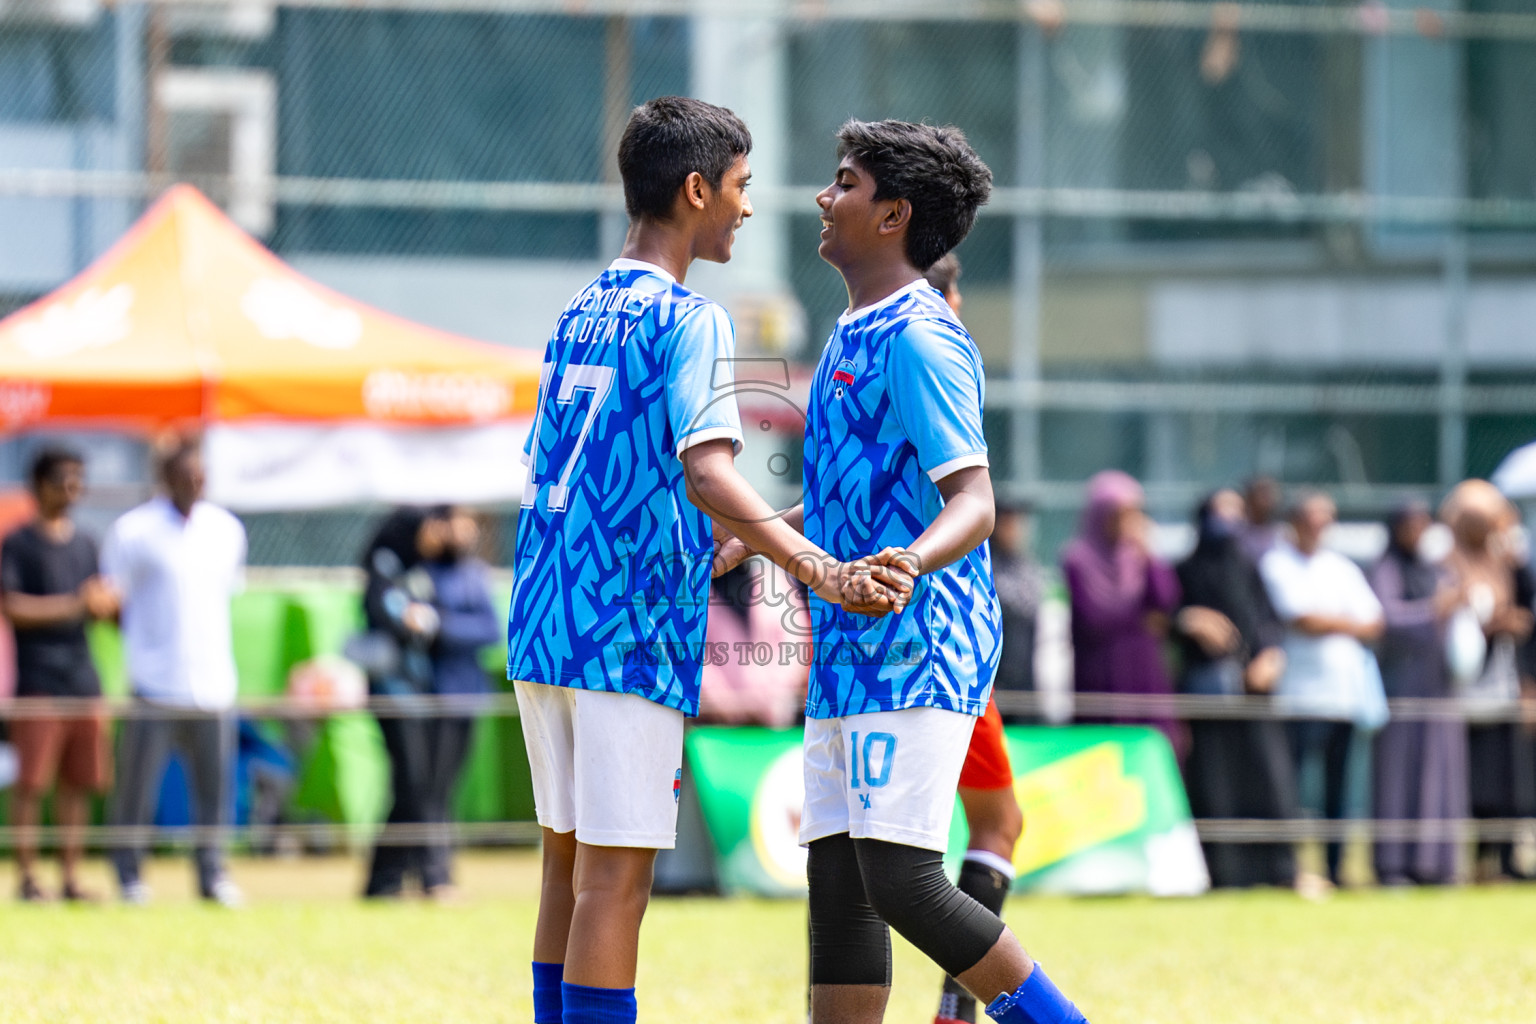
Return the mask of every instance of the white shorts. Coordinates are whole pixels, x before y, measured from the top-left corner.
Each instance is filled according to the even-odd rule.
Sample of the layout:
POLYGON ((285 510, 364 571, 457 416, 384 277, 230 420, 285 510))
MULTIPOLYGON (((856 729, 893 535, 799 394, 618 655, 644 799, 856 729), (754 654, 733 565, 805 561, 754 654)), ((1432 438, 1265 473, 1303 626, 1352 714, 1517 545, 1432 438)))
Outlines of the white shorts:
POLYGON ((870 838, 942 852, 947 849, 959 778, 977 718, 932 706, 806 721, 804 748, 805 803, 799 835, 801 845, 846 831, 854 838, 870 838))
POLYGON ((577 841, 586 845, 667 849, 675 847, 682 763, 683 713, 636 696, 515 681, 514 685, 528 754, 539 825, 558 833, 575 832, 577 841))

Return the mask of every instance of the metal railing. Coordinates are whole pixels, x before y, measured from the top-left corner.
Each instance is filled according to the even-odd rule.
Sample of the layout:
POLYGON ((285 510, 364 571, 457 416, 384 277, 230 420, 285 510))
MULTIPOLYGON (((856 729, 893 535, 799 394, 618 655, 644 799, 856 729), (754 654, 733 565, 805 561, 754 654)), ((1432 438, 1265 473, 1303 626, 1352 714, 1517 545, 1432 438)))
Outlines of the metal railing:
MULTIPOLYGON (((91 847, 106 849, 153 844, 247 843, 257 848, 353 846, 362 841, 390 846, 442 842, 488 845, 536 843, 540 826, 530 820, 447 824, 372 824, 314 822, 219 826, 91 826, 75 834, 91 847)), ((368 698, 365 702, 337 706, 286 697, 240 700, 230 708, 218 711, 154 703, 139 699, 19 698, 0 704, 0 719, 66 718, 100 714, 112 719, 192 719, 220 715, 259 720, 299 722, 364 711, 381 718, 450 717, 517 717, 518 707, 514 694, 503 692, 481 695, 430 695, 368 698)), ((1536 837, 1536 818, 1424 819, 1199 819, 1194 823, 1203 841, 1221 843, 1376 841, 1514 842, 1536 837)), ((1049 718, 1060 723, 1064 701, 1070 704, 1069 720, 1298 721, 1318 718, 1267 696, 1144 695, 1099 693, 1055 694, 997 690, 998 709, 1011 718, 1049 718)), ((1388 701, 1390 721, 1462 721, 1477 726, 1531 724, 1533 708, 1514 701, 1493 702, 1462 698, 1399 698, 1388 701)), ((42 846, 53 846, 65 835, 57 825, 21 830, 0 825, 0 849, 13 847, 20 836, 42 846)))

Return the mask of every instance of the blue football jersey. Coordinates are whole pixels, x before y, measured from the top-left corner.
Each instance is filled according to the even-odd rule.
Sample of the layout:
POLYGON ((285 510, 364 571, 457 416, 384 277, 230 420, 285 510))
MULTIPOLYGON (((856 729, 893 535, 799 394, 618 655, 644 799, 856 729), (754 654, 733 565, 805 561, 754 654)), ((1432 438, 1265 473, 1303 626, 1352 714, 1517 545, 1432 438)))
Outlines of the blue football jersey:
MULTIPOLYGON (((890 546, 909 546, 937 516, 944 503, 934 482, 961 468, 988 465, 981 415, 984 377, 979 351, 938 292, 920 280, 873 307, 843 315, 831 337, 812 380, 807 417, 804 466, 806 536, 837 558, 850 561, 890 546)), ((952 565, 920 577, 905 611, 878 618, 851 613, 811 595, 814 653, 806 706, 808 717, 825 718, 914 707, 935 707, 978 716, 985 710, 1001 651, 1001 618, 985 542, 952 565)))
POLYGON ((712 552, 710 521, 687 499, 681 452, 704 439, 742 439, 728 362, 734 354, 734 330, 723 308, 677 283, 659 267, 621 258, 566 306, 547 345, 535 421, 526 448, 529 475, 517 528, 514 589, 509 614, 508 678, 592 690, 634 694, 694 716, 698 707, 712 552))

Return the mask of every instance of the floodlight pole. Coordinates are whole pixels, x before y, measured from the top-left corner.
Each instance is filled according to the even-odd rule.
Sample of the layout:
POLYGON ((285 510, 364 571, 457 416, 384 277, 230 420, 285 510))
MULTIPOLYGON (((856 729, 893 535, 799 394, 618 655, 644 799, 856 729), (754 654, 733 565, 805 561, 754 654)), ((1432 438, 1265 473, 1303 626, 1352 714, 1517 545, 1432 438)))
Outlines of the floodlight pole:
MULTIPOLYGON (((1038 210, 1017 213, 1013 219, 1010 377, 1016 391, 1010 408, 1012 489, 1018 496, 1033 498, 1041 477, 1039 390, 1041 372, 1040 327, 1043 269, 1043 220, 1038 210)), ((1023 19, 1018 24, 1016 175, 1020 189, 1038 189, 1044 186, 1045 67, 1046 51, 1042 29, 1023 19)))
POLYGON ((1438 478, 1441 488, 1446 491, 1462 479, 1466 471, 1467 427, 1466 417, 1467 359, 1467 322, 1469 290, 1469 257, 1465 230, 1457 225, 1447 234, 1443 259, 1442 288, 1445 316, 1439 391, 1439 445, 1438 478))
MULTIPOLYGON (((606 19, 605 33, 604 132, 602 151, 603 164, 601 178, 606 184, 617 185, 621 182, 617 157, 620 140, 632 107, 632 82, 633 46, 630 22, 628 17, 616 15, 606 19)), ((627 218, 622 210, 605 210, 600 216, 600 257, 605 260, 617 255, 623 247, 628 227, 627 218)))
MULTIPOLYGON (((750 160, 753 186, 768 195, 788 182, 790 123, 788 77, 788 47, 792 27, 786 18, 700 15, 692 19, 692 96, 733 109, 748 124, 754 142, 750 160)), ((756 211, 746 235, 751 241, 737 247, 728 265, 696 266, 690 273, 690 285, 696 275, 703 291, 729 300, 744 295, 789 294, 788 213, 816 213, 813 204, 792 211, 779 204, 766 203, 756 211)))
POLYGON ((170 63, 171 38, 167 21, 170 14, 162 4, 151 3, 146 5, 144 22, 146 63, 145 72, 146 90, 143 98, 145 105, 145 142, 144 147, 145 169, 152 174, 165 173, 169 168, 169 125, 164 105, 159 96, 160 80, 170 63))

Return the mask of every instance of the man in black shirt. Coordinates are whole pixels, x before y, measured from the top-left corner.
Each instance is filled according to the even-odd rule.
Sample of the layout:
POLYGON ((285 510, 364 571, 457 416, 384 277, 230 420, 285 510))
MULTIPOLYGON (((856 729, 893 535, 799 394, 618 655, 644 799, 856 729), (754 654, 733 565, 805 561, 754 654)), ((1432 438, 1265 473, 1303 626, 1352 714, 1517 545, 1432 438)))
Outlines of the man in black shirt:
MULTIPOLYGON (((98 574, 96 544, 76 527, 68 513, 83 492, 83 459, 65 448, 46 448, 32 463, 31 482, 38 507, 38 518, 9 535, 0 548, 0 604, 16 632, 17 698, 90 700, 101 697, 101 686, 86 643, 86 621, 114 617, 117 610, 116 596, 98 574)), ((19 759, 19 775, 12 804, 18 839, 19 899, 36 902, 45 898, 32 873, 37 850, 33 832, 38 824, 43 797, 56 778, 55 816, 64 833, 62 846, 63 896, 67 901, 86 898, 77 883, 76 873, 91 796, 104 792, 110 782, 111 767, 105 718, 101 711, 77 705, 51 713, 16 717, 9 728, 19 759)))

